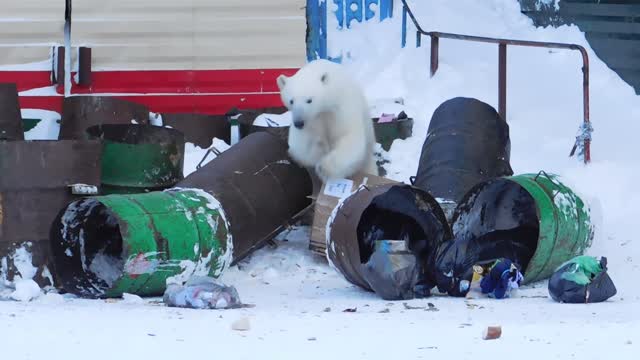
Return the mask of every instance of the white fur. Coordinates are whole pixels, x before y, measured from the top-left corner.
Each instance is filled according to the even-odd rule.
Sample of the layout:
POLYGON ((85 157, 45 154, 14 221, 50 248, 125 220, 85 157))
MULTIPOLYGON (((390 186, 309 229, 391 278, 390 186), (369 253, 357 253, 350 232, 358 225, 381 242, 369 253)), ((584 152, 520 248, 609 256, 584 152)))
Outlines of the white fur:
POLYGON ((341 65, 325 60, 315 60, 307 64, 291 77, 280 75, 277 80, 283 103, 292 113, 293 121, 289 131, 289 153, 293 160, 303 166, 314 168, 317 176, 325 182, 330 179, 346 178, 360 172, 378 175, 374 154, 375 138, 373 125, 369 112, 369 107, 362 89, 343 69, 341 65), (297 122, 305 125, 300 129, 293 125, 297 122))

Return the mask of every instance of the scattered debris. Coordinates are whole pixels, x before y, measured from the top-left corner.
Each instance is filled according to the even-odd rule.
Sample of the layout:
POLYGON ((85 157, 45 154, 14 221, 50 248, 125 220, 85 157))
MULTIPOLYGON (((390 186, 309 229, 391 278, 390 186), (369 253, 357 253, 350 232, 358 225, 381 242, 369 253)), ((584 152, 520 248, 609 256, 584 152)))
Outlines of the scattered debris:
POLYGON ((390 309, 389 308, 385 308, 385 309, 379 311, 378 313, 390 313, 390 309))
POLYGON ((404 308, 408 310, 426 309, 426 307, 422 306, 412 306, 405 302, 406 303, 403 303, 404 308))
POLYGON ((348 308, 342 311, 344 312, 351 313, 355 313, 357 310, 357 308, 348 308))
POLYGON ((432 311, 436 312, 440 310, 439 309, 435 307, 436 306, 432 303, 428 303, 428 308, 424 311, 432 311))
POLYGON ((316 337, 311 337, 306 340, 310 341, 316 341, 317 340, 316 337))
POLYGON ((173 284, 168 285, 163 297, 164 302, 167 306, 202 309, 226 309, 248 307, 248 305, 243 305, 240 300, 239 295, 235 287, 218 284, 215 279, 208 277, 202 277, 198 276, 190 279, 184 286, 173 284))
POLYGON ((486 340, 492 340, 497 339, 501 337, 502 331, 501 326, 488 326, 483 332, 483 339, 486 340))
POLYGON ((330 307, 326 307, 323 311, 324 312, 331 312, 331 308, 330 307))
POLYGON ((508 259, 501 258, 495 261, 487 274, 483 276, 480 284, 482 293, 490 296, 496 299, 501 299, 508 298, 512 290, 518 289, 521 283, 524 278, 517 264, 508 259))

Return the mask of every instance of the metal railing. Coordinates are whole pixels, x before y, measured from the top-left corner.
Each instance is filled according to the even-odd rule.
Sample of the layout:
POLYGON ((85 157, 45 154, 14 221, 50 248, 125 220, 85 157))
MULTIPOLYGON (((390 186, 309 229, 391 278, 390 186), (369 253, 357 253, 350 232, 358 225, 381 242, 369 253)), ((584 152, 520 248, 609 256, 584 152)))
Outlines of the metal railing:
POLYGON ((582 151, 585 164, 591 162, 590 146, 591 138, 590 134, 592 130, 589 117, 589 60, 587 51, 584 47, 576 44, 530 41, 496 38, 485 37, 430 31, 425 31, 420 25, 405 0, 401 0, 403 5, 403 45, 406 41, 406 17, 409 16, 417 30, 416 46, 420 48, 423 35, 429 36, 431 40, 430 63, 430 73, 432 77, 437 72, 439 59, 439 40, 442 38, 478 42, 498 44, 499 51, 498 66, 498 91, 499 95, 498 104, 498 112, 506 122, 506 106, 507 84, 506 70, 507 66, 507 45, 531 47, 565 49, 578 51, 582 54, 583 65, 582 69, 583 75, 583 116, 582 133, 576 138, 576 142, 569 156, 574 155, 581 142, 583 147, 582 151))

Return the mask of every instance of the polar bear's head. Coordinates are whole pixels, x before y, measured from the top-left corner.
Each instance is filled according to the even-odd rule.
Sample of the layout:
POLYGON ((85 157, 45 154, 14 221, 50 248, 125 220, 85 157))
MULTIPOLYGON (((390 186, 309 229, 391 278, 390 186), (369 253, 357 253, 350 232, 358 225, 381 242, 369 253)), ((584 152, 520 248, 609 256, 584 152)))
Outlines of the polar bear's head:
POLYGON ((337 68, 339 65, 326 60, 315 60, 310 62, 300 69, 295 75, 288 77, 284 74, 277 77, 277 82, 280 92, 283 104, 292 112, 293 124, 297 129, 301 129, 310 121, 317 118, 318 114, 332 110, 336 103, 336 97, 341 96, 338 92, 340 79, 337 68))

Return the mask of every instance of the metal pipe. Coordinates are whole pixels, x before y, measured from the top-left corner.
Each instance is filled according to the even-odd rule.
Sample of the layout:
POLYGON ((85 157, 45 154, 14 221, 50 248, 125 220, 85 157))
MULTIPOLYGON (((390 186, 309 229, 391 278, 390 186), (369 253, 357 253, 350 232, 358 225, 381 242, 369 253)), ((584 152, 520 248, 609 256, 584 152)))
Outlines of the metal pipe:
POLYGON ((507 96, 506 92, 507 84, 507 44, 499 44, 499 74, 498 85, 499 99, 498 103, 499 111, 500 116, 506 121, 506 100, 507 96))
POLYGON ((437 71, 439 64, 439 37, 432 35, 431 36, 431 43, 430 66, 430 72, 431 76, 434 76, 437 71))
MULTIPOLYGON (((478 42, 499 44, 500 47, 505 46, 505 71, 506 69, 506 45, 545 48, 552 48, 573 50, 581 52, 583 63, 583 121, 585 125, 590 125, 589 112, 590 101, 589 100, 589 62, 587 50, 583 46, 575 44, 559 43, 496 38, 484 37, 440 32, 426 31, 421 27, 405 0, 401 0, 404 8, 417 30, 418 36, 423 35, 427 35, 433 38, 444 38, 478 42)), ((584 162, 589 163, 591 159, 590 152, 590 139, 584 139, 584 162)), ((433 55, 432 57, 432 67, 431 76, 436 72, 433 69, 433 55)), ((506 110, 506 82, 505 84, 505 112, 506 110)), ((432 43, 432 55, 433 53, 433 41, 432 43)), ((506 72, 505 74, 505 82, 506 80, 506 72)))

